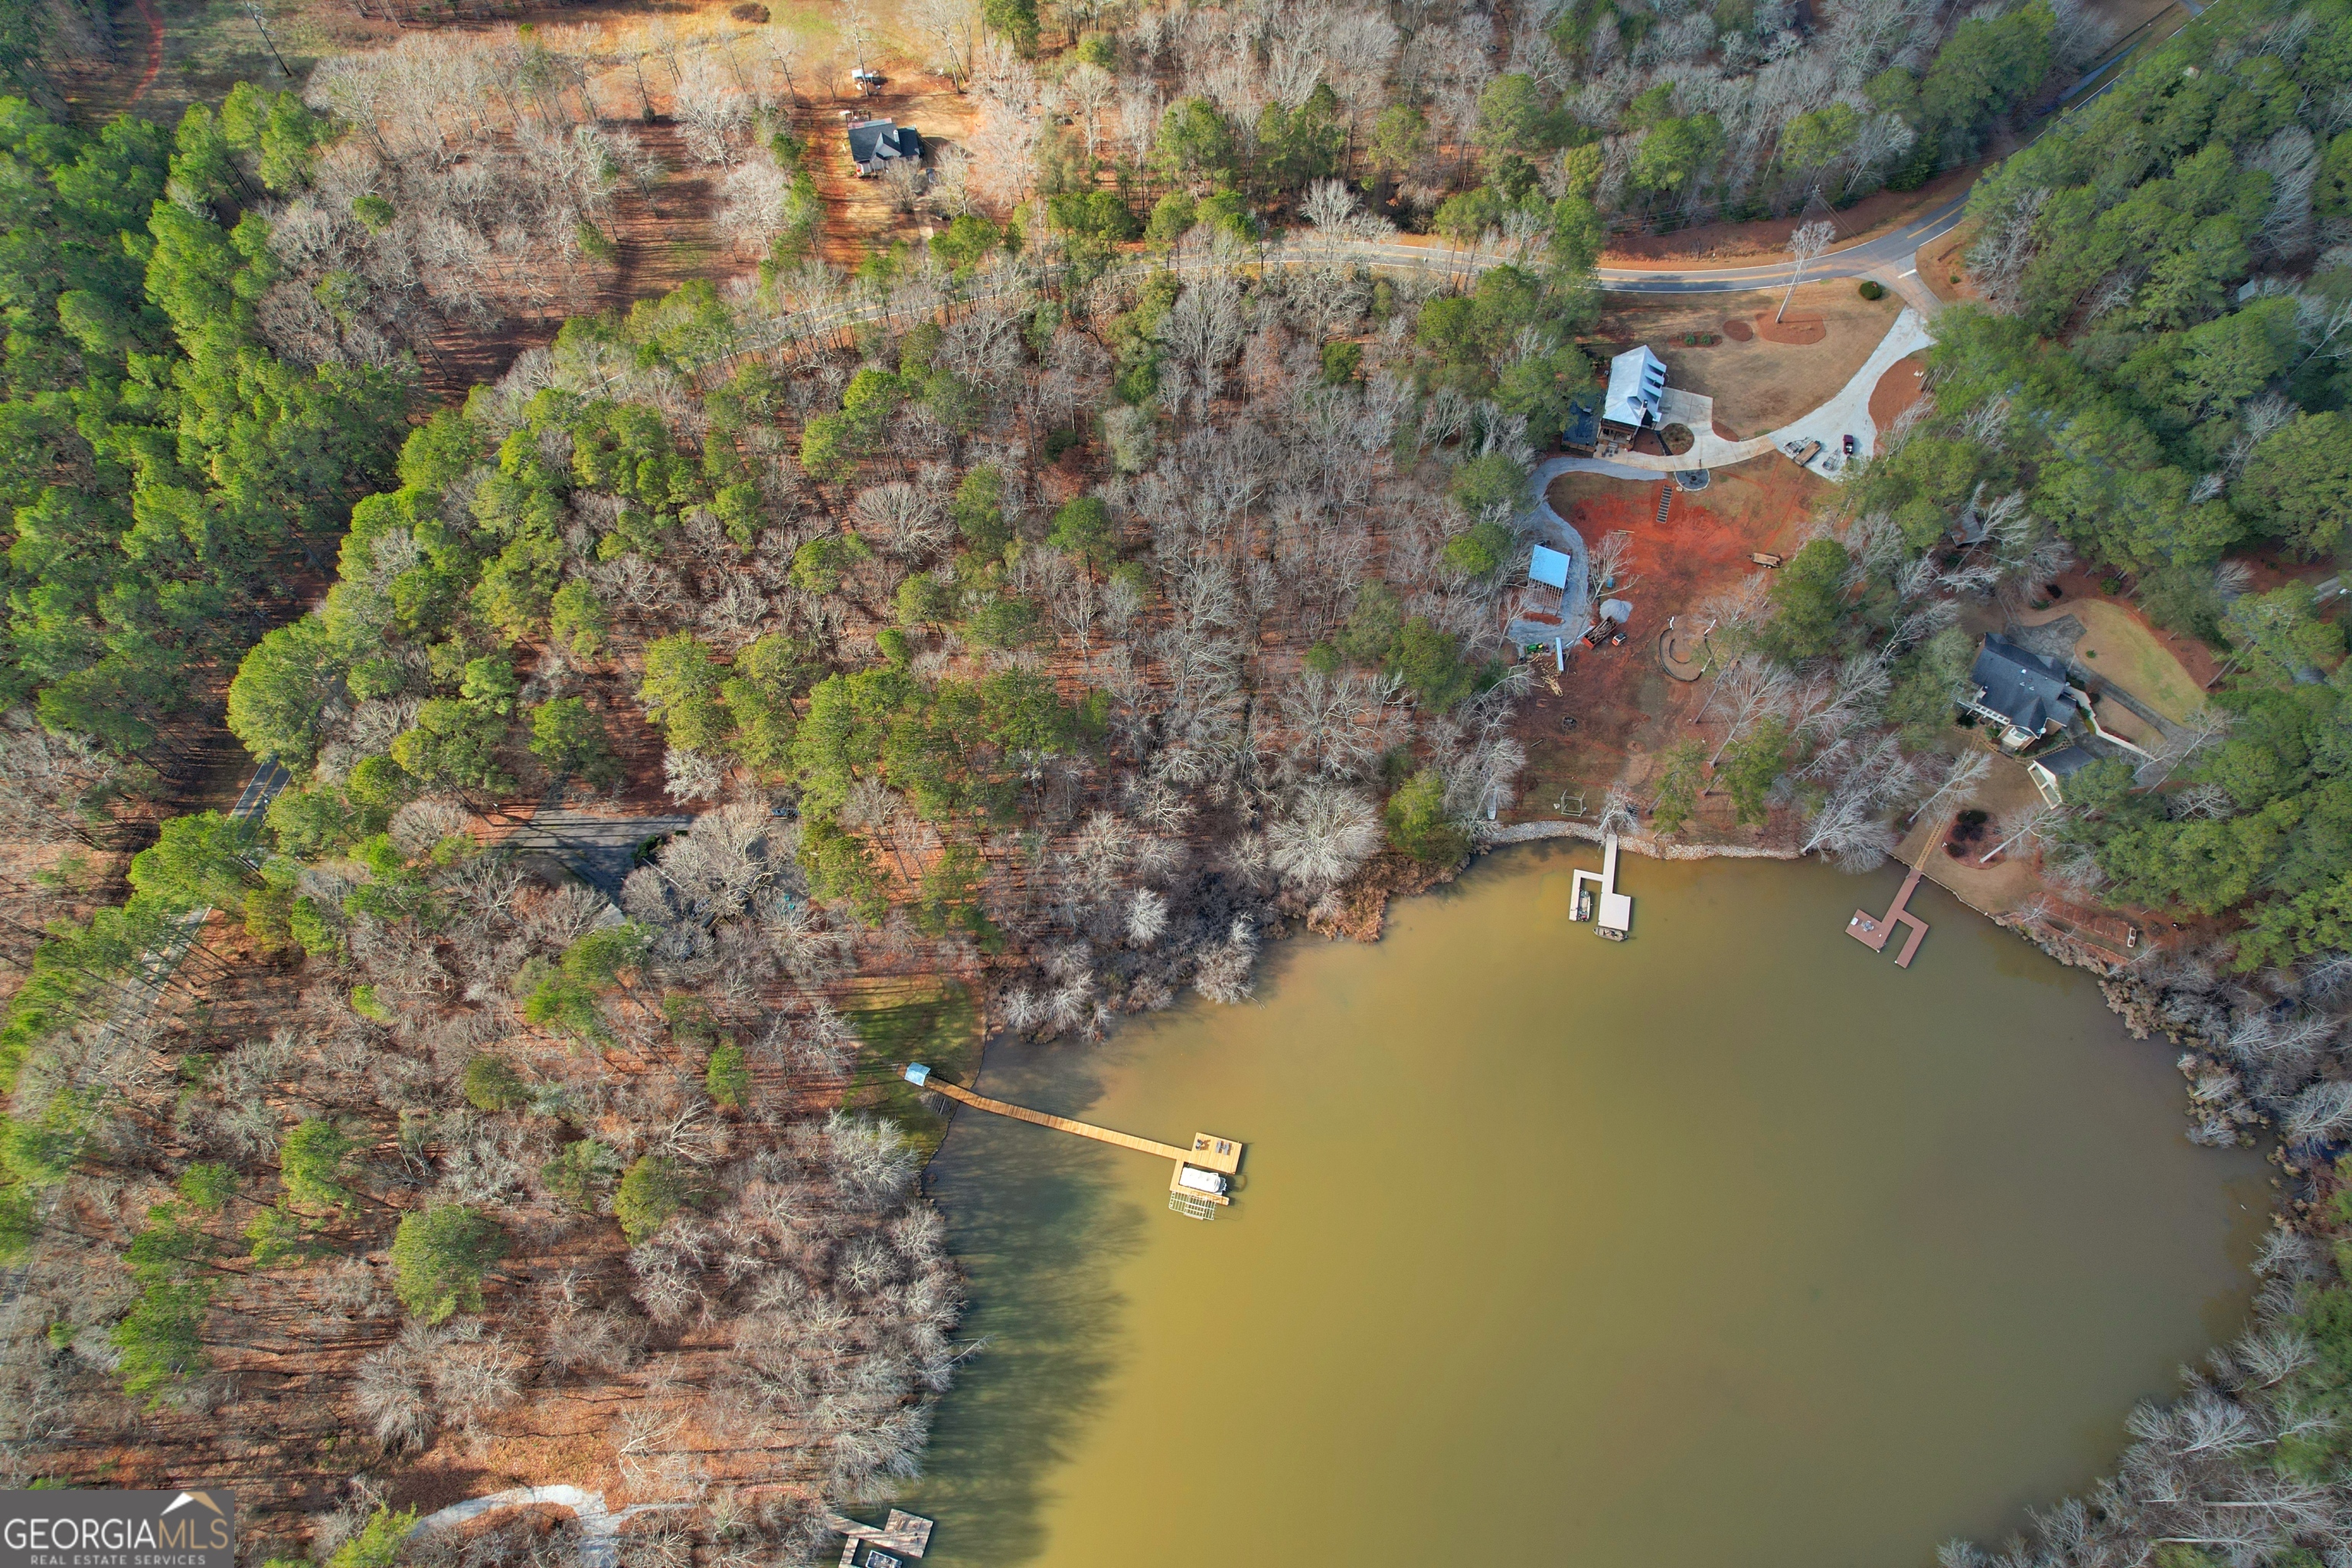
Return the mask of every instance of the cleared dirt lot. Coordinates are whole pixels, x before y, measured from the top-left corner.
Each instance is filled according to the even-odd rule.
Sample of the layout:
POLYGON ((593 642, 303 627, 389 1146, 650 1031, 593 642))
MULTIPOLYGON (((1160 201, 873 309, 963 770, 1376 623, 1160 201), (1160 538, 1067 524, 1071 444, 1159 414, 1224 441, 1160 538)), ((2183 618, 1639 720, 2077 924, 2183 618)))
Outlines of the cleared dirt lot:
POLYGON ((1838 391, 1864 365, 1902 308, 1893 294, 1875 301, 1863 300, 1852 279, 1799 285, 1776 337, 1819 337, 1812 342, 1772 342, 1766 336, 1780 304, 1780 290, 1662 298, 1618 297, 1598 327, 1596 347, 1616 352, 1645 342, 1667 366, 1669 385, 1714 397, 1718 432, 1737 439, 1762 435, 1816 406, 1838 391), (1714 344, 1687 345, 1685 334, 1711 334, 1719 338, 1714 344), (1752 334, 1743 342, 1735 335, 1741 328, 1752 334), (1808 322, 1819 322, 1820 332, 1804 330, 1808 322))
MULTIPOLYGON (((1530 759, 1515 818, 1549 816, 1564 792, 1584 791, 1592 804, 1612 780, 1637 786, 1650 775, 1657 754, 1685 740, 1705 739, 1710 751, 1721 738, 1718 724, 1691 725, 1712 682, 1676 680, 1662 665, 1657 646, 1667 621, 1759 572, 1748 558, 1752 551, 1788 552, 1795 547, 1815 506, 1833 487, 1784 459, 1769 457, 1716 471, 1706 490, 1674 494, 1665 523, 1656 522, 1659 485, 1584 474, 1562 475, 1547 491, 1549 503, 1592 543, 1622 529, 1633 536, 1619 594, 1635 606, 1624 646, 1571 651, 1558 695, 1541 678, 1513 725, 1530 759), (1580 720, 1574 730, 1559 727, 1563 714, 1580 720)), ((1698 821, 1709 834, 1734 832, 1729 798, 1711 795, 1700 801, 1698 821)), ((1539 678, 1554 668, 1548 651, 1535 663, 1539 678)))
MULTIPOLYGON (((817 153, 814 167, 825 207, 823 245, 825 259, 854 267, 872 250, 903 238, 912 244, 927 238, 935 218, 898 211, 882 180, 859 178, 847 154, 844 128, 849 121, 821 98, 817 106, 795 117, 796 128, 817 153)), ((950 89, 937 78, 919 75, 910 67, 898 62, 881 67, 892 79, 869 98, 842 105, 858 118, 885 118, 916 128, 934 160, 940 150, 966 140, 976 112, 976 101, 950 89)))

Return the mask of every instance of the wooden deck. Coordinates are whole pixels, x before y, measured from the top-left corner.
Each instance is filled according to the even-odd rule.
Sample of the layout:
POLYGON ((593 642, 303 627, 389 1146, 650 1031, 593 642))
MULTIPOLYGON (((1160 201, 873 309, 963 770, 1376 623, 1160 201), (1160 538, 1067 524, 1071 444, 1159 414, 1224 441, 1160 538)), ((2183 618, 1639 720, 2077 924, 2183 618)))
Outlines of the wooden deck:
POLYGON ((1885 915, 1874 916, 1867 910, 1857 910, 1850 920, 1846 932, 1874 952, 1884 952, 1897 925, 1908 927, 1910 931, 1895 960, 1897 967, 1908 968, 1928 929, 1924 920, 1907 911, 1906 905, 1923 873, 1920 866, 1913 866, 1885 915))
POLYGON ((827 1526, 846 1537, 840 1563, 846 1568, 855 1563, 861 1547, 876 1548, 889 1553, 897 1560, 919 1560, 928 1549, 934 1522, 893 1507, 882 1527, 866 1526, 843 1515, 827 1513, 827 1526))

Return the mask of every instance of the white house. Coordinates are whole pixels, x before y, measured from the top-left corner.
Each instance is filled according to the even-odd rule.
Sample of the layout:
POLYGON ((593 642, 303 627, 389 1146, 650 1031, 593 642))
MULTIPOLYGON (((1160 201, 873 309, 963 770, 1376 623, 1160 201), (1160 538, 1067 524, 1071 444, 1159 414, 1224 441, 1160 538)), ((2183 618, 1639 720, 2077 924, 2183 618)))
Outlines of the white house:
POLYGON ((1666 375, 1665 366, 1644 344, 1614 356, 1610 363, 1610 374, 1600 416, 1603 429, 1619 439, 1629 438, 1645 426, 1659 425, 1666 375))

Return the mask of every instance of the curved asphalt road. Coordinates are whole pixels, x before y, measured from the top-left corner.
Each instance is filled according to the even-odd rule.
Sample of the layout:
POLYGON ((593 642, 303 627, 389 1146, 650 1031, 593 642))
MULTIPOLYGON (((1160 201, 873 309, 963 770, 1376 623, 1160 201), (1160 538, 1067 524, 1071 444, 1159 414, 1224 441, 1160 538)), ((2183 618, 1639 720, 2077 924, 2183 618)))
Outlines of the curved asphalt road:
MULTIPOLYGON (((1858 278, 1876 272, 1906 276, 1918 249, 1957 228, 1966 212, 1965 194, 1884 235, 1819 256, 1803 267, 1804 279, 1858 278)), ((1603 289, 1619 292, 1668 294, 1742 291, 1786 285, 1791 268, 1786 261, 1753 266, 1670 270, 1598 268, 1597 275, 1603 289)))

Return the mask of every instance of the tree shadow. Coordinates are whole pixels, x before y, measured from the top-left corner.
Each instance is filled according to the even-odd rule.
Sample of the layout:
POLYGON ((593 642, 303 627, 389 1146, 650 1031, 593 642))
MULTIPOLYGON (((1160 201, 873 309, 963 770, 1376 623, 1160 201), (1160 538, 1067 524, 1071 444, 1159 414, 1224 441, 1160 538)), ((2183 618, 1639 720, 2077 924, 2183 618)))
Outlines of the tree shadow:
MULTIPOLYGON (((986 1341, 940 1404, 921 1479, 908 1486, 898 1505, 939 1521, 935 1545, 925 1560, 949 1568, 1008 1568, 1043 1554, 1047 1478, 1083 1442, 1123 1357, 1124 1300, 1113 1283, 1118 1264, 1141 1249, 1151 1206, 1139 1203, 1118 1150, 963 1109, 927 1174, 927 1185, 948 1220, 950 1248, 966 1271, 971 1303, 959 1339, 986 1341)), ((1023 1103, 1077 1116, 1100 1097, 1100 1058, 1095 1048, 998 1041, 990 1045, 982 1089, 1023 1103)))

